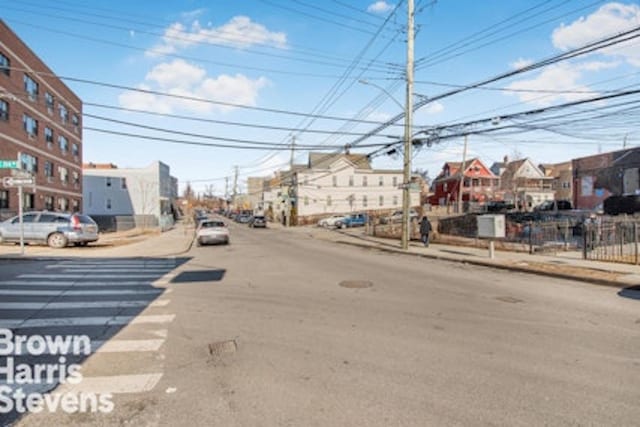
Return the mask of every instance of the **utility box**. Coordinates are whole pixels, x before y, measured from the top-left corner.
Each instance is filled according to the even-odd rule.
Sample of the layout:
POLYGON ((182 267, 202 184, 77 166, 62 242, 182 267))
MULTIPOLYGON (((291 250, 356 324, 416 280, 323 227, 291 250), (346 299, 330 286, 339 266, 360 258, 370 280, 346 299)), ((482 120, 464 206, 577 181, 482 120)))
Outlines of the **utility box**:
POLYGON ((506 228, 505 215, 497 214, 493 215, 481 215, 477 217, 478 238, 487 238, 491 239, 502 238, 506 237, 506 228))

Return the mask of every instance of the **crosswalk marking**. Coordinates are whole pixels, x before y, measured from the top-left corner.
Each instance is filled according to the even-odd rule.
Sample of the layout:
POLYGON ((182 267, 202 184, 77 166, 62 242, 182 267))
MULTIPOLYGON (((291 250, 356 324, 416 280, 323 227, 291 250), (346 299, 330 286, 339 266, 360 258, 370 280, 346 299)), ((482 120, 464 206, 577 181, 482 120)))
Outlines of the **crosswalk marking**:
POLYGON ((162 373, 153 373, 149 374, 127 375, 84 377, 79 384, 68 384, 61 385, 57 391, 62 393, 71 392, 96 393, 111 393, 115 394, 138 393, 151 391, 155 387, 162 377, 162 373))
MULTIPOLYGON (((50 290, 27 290, 5 289, 0 289, 0 295, 28 295, 51 296, 55 295, 76 296, 87 296, 118 295, 157 295, 162 293, 163 289, 150 288, 152 289, 138 290, 130 290, 126 289, 122 290, 56 290, 58 291, 50 290)), ((163 292, 168 292, 168 290, 163 292)))
POLYGON ((126 308, 149 307, 164 307, 171 301, 167 299, 151 301, 143 300, 137 301, 133 300, 127 301, 110 301, 88 302, 4 302, 0 302, 0 309, 11 310, 39 310, 43 309, 48 310, 89 309, 87 308, 126 308))
POLYGON ((97 281, 80 281, 76 280, 54 281, 51 280, 47 281, 42 280, 38 281, 29 281, 14 280, 10 281, 6 281, 0 282, 0 286, 8 285, 15 286, 13 285, 26 286, 48 286, 52 287, 59 286, 113 286, 149 286, 152 284, 148 281, 97 281))
POLYGON ((48 318, 14 319, 0 319, 0 325, 6 327, 18 329, 21 328, 47 327, 80 326, 90 326, 101 325, 108 326, 134 324, 157 323, 166 323, 170 322, 174 319, 175 315, 171 314, 169 315, 150 315, 128 316, 104 316, 82 317, 48 318))
POLYGON ((96 274, 98 275, 90 274, 68 274, 64 273, 53 276, 50 274, 42 274, 36 273, 34 274, 23 274, 18 276, 18 278, 25 279, 31 278, 38 279, 52 279, 53 277, 58 278, 74 278, 78 279, 85 278, 92 278, 90 277, 109 279, 143 278, 147 278, 149 279, 158 277, 158 274, 133 273, 131 274, 96 274))
POLYGON ((157 351, 163 344, 165 340, 163 339, 150 339, 146 340, 120 340, 98 341, 92 341, 92 351, 99 353, 132 352, 144 352, 157 351))

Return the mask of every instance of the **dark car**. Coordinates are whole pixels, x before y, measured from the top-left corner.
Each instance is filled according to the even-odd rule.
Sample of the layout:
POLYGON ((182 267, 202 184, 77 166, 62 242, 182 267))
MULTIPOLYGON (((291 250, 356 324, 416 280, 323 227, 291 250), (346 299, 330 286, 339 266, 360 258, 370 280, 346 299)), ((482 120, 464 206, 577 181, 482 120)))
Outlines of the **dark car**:
POLYGON ((267 225, 265 216, 260 215, 259 215, 251 217, 249 224, 249 227, 254 228, 266 228, 267 225))
POLYGON ((251 216, 247 214, 239 214, 235 219, 236 222, 240 223, 247 224, 250 222, 251 216))

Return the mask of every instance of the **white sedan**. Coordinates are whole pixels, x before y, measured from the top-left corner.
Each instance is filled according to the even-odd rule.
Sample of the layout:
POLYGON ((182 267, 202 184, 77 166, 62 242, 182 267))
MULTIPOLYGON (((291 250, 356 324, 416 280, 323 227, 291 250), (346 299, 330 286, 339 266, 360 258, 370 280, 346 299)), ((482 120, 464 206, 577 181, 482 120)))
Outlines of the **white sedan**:
POLYGON ((229 229, 223 221, 217 220, 204 220, 199 224, 196 235, 196 241, 199 246, 207 244, 220 243, 229 244, 230 240, 229 229))
POLYGON ((345 215, 332 215, 332 216, 325 218, 321 219, 318 223, 318 226, 325 227, 335 227, 337 222, 342 221, 345 219, 345 215))

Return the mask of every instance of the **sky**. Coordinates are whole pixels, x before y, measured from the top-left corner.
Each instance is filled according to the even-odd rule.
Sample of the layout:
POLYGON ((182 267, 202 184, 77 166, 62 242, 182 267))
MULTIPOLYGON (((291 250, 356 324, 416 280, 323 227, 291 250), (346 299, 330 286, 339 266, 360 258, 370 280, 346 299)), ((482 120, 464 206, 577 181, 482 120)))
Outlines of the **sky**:
MULTIPOLYGON (((372 154, 374 168, 402 169, 402 155, 384 147, 403 138, 403 118, 375 133, 371 132, 403 111, 406 98, 407 31, 407 1, 337 0, 149 1, 81 0, 0 0, 0 18, 83 100, 83 161, 141 168, 157 160, 167 163, 183 188, 188 181, 196 191, 225 192, 225 177, 231 187, 236 166, 241 190, 250 176, 270 176, 275 170, 289 168, 291 143, 295 140, 294 163, 306 163, 309 150, 336 152, 349 145, 351 152, 372 154)), ((585 45, 640 26, 640 4, 634 1, 544 0, 415 0, 415 62, 413 102, 423 104, 413 115, 412 135, 430 141, 414 149, 411 165, 435 178, 445 161, 462 161, 464 134, 468 135, 468 158, 478 157, 488 165, 505 157, 530 157, 536 163, 552 163, 640 144, 636 93, 618 97, 619 92, 637 90, 640 83, 640 47, 636 38, 529 70, 530 65, 573 51, 585 45), (467 86, 515 71, 512 75, 473 89, 467 86), (548 112, 539 110, 579 101, 585 103, 548 112), (537 116, 516 114, 539 109, 537 116)))

